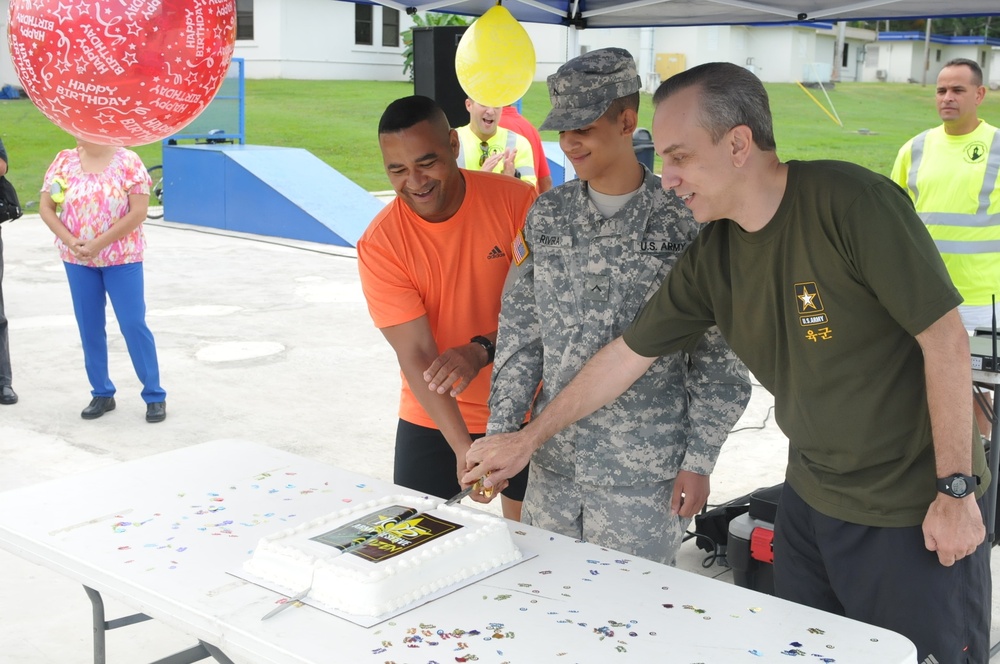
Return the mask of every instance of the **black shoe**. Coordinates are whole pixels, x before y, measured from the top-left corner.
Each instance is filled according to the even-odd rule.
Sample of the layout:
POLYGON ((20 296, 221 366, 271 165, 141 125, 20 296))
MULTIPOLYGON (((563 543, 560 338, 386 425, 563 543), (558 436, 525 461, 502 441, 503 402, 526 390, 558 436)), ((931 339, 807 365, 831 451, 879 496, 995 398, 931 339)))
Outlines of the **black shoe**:
POLYGON ((10 385, 5 385, 0 387, 0 404, 7 405, 11 405, 17 403, 18 397, 10 385))
POLYGON ((115 409, 116 405, 114 397, 94 397, 90 403, 81 413, 81 417, 88 420, 95 419, 100 417, 107 412, 115 409))
POLYGON ((166 406, 165 402, 147 403, 146 420, 147 422, 152 423, 162 422, 166 417, 166 406))

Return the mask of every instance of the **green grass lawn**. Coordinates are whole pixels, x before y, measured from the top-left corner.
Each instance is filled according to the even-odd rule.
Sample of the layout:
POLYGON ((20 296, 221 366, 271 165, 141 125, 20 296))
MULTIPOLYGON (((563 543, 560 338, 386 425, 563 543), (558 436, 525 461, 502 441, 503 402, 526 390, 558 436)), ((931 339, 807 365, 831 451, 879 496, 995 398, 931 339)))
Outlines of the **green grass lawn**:
MULTIPOLYGON (((377 145, 376 126, 382 111, 391 100, 413 93, 411 83, 346 81, 246 80, 247 143, 305 148, 369 191, 389 189, 377 145)), ((795 84, 768 84, 780 157, 785 160, 830 158, 852 161, 888 175, 898 147, 910 137, 939 122, 933 106, 933 86, 844 83, 828 93, 844 127, 840 127, 795 84)), ((27 210, 34 211, 45 169, 59 150, 75 145, 73 139, 42 116, 27 99, 0 101, 0 133, 10 157, 10 176, 27 210)), ((523 114, 537 126, 550 108, 545 83, 534 83, 523 101, 523 114)), ((1000 124, 1000 93, 989 91, 979 113, 993 124, 1000 124)), ((161 145, 153 144, 135 148, 148 166, 161 163, 161 145)), ((651 128, 652 99, 644 94, 640 115, 640 126, 651 128)), ((822 90, 814 89, 810 92, 832 113, 822 90)), ((555 132, 543 132, 543 140, 558 140, 555 132)))

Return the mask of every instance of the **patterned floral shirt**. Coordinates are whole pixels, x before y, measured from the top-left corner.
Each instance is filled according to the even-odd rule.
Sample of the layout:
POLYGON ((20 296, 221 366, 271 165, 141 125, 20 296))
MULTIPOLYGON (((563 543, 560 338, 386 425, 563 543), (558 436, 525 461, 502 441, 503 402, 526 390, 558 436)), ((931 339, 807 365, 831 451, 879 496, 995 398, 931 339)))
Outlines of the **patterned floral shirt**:
MULTIPOLYGON (((130 194, 146 194, 150 192, 151 180, 139 156, 133 151, 118 147, 109 165, 100 173, 88 173, 83 171, 78 149, 67 149, 59 153, 46 172, 43 191, 49 191, 54 180, 60 177, 65 183, 65 199, 59 211, 60 220, 73 235, 84 241, 95 238, 128 213, 130 194)), ((64 262, 94 267, 105 267, 142 261, 146 241, 141 223, 134 231, 108 245, 91 261, 82 261, 57 237, 54 242, 64 262)))

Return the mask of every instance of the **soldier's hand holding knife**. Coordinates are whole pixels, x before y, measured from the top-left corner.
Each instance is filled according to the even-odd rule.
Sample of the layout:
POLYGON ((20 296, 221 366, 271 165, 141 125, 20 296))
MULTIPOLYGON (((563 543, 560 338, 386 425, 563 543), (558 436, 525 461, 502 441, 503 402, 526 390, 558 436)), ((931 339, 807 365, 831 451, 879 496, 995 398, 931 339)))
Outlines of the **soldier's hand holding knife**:
POLYGON ((471 496, 475 502, 487 503, 508 485, 508 480, 526 467, 533 453, 541 444, 535 445, 531 435, 523 429, 516 432, 486 436, 475 441, 466 456, 466 464, 469 470, 460 480, 463 487, 471 485, 482 478, 482 491, 473 491, 471 496))

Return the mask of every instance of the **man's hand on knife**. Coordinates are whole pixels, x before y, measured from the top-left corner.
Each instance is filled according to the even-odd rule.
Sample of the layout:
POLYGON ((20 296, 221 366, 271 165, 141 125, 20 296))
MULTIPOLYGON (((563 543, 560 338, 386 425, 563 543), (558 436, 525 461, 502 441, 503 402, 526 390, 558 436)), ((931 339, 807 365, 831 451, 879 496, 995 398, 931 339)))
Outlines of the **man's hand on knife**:
POLYGON ((485 496, 485 490, 493 489, 493 497, 507 487, 509 479, 526 467, 534 450, 523 430, 517 432, 498 434, 481 438, 474 442, 466 456, 466 464, 469 470, 461 479, 462 486, 467 486, 482 478, 483 492, 473 492, 472 497, 476 502, 485 503, 492 501, 492 496, 485 496))

